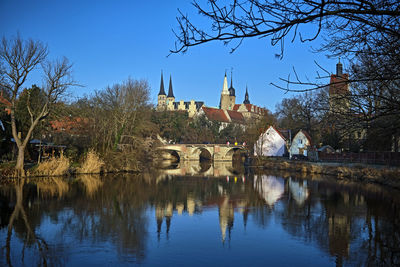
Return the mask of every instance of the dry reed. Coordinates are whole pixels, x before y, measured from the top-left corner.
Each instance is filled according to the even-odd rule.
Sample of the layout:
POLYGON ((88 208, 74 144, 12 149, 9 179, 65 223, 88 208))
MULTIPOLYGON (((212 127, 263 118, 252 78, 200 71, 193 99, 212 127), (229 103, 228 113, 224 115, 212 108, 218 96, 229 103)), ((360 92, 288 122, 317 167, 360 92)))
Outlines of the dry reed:
POLYGON ((104 162, 94 150, 90 150, 87 154, 85 159, 81 167, 77 169, 78 173, 91 174, 96 173, 100 173, 104 164, 104 162))
POLYGON ((34 174, 38 175, 55 176, 59 176, 67 174, 68 171, 70 166, 70 160, 62 154, 61 153, 60 157, 54 157, 42 162, 38 164, 37 168, 34 170, 34 174))

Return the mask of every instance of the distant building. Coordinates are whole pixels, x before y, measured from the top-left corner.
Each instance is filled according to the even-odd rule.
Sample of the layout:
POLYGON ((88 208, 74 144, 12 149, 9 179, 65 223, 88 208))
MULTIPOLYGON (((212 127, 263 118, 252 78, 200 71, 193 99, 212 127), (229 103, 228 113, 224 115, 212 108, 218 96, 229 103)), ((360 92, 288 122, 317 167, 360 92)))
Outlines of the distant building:
POLYGON ((290 150, 290 154, 293 155, 302 155, 307 156, 307 148, 311 146, 311 138, 307 132, 303 130, 300 130, 294 137, 291 143, 290 150))
POLYGON ((4 110, 9 116, 11 113, 11 106, 12 106, 10 102, 6 99, 3 96, 3 91, 1 91, 0 96, 0 107, 3 106, 4 106, 4 110))
POLYGON ((343 73, 343 66, 339 60, 336 66, 336 74, 332 74, 330 79, 329 90, 329 100, 330 112, 335 113, 343 114, 349 111, 350 105, 348 97, 349 97, 350 93, 348 80, 350 76, 346 73, 343 73))
POLYGON ((220 122, 221 124, 219 131, 220 130, 221 130, 228 126, 228 125, 232 123, 244 126, 246 122, 244 117, 242 113, 231 110, 225 110, 216 108, 212 108, 203 106, 200 110, 196 115, 197 116, 203 116, 203 115, 208 119, 206 120, 220 122))
POLYGON ((282 133, 272 126, 270 126, 266 131, 262 133, 254 145, 254 156, 282 156, 287 153, 287 149, 286 142, 287 144, 287 139, 282 133))
POLYGON ((158 96, 157 111, 186 111, 191 119, 194 115, 205 114, 209 120, 210 119, 220 121, 224 123, 245 123, 245 121, 243 120, 260 118, 268 112, 266 109, 254 105, 250 103, 247 86, 246 89, 245 99, 242 104, 236 104, 235 88, 233 86, 233 80, 231 75, 231 84, 229 88, 226 73, 223 82, 223 87, 221 92, 219 108, 215 108, 207 107, 205 111, 203 108, 205 106, 203 101, 197 101, 193 100, 187 101, 180 100, 179 102, 175 102, 175 97, 173 92, 172 79, 170 76, 168 95, 165 92, 163 74, 161 74, 160 90, 158 96))
POLYGON ((172 81, 172 77, 170 76, 168 95, 167 96, 164 89, 163 72, 161 75, 160 90, 158 96, 157 111, 184 111, 188 112, 188 117, 192 117, 199 112, 200 108, 205 104, 201 101, 193 101, 195 100, 186 101, 180 100, 179 102, 175 102, 175 97, 173 91, 172 81))

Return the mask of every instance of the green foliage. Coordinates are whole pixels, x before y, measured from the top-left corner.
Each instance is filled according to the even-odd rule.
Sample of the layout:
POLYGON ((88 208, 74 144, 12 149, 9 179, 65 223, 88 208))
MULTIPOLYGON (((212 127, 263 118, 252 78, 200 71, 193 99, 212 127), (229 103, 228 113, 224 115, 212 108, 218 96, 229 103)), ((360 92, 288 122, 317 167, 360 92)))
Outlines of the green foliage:
POLYGON ((187 112, 169 112, 167 111, 163 112, 159 112, 153 111, 151 115, 151 122, 155 124, 158 129, 158 133, 164 138, 170 141, 177 143, 183 142, 186 130, 190 130, 188 128, 189 120, 187 112))
MULTIPOLYGON (((17 119, 17 123, 19 131, 21 132, 23 136, 27 133, 31 125, 31 117, 30 112, 32 113, 33 117, 37 117, 40 113, 42 109, 43 103, 45 103, 45 94, 43 90, 36 85, 32 85, 32 87, 23 90, 20 95, 16 104, 15 115, 17 119)), ((35 128, 32 137, 38 137, 44 129, 45 125, 42 120, 35 128)))

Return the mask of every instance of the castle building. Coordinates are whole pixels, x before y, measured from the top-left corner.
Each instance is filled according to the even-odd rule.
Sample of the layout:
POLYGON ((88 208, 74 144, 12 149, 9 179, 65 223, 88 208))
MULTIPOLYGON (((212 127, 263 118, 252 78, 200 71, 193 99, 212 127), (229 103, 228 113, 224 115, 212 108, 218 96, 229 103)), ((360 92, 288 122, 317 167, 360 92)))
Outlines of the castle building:
POLYGON ((185 101, 181 100, 178 102, 175 101, 175 97, 173 91, 172 81, 172 77, 170 76, 168 92, 167 96, 164 89, 163 72, 161 74, 160 90, 158 96, 158 101, 156 109, 158 111, 181 111, 188 112, 188 117, 192 117, 199 112, 204 103, 203 101, 193 101, 195 100, 185 101))
POLYGON ((223 81, 223 85, 220 98, 220 103, 219 108, 204 107, 205 106, 203 101, 197 101, 193 100, 187 101, 180 100, 179 102, 175 101, 175 97, 173 92, 172 79, 171 75, 169 81, 168 96, 165 92, 163 77, 163 72, 161 74, 160 90, 158 96, 157 111, 184 111, 188 112, 188 116, 191 118, 197 115, 203 114, 208 118, 212 120, 217 120, 227 124, 232 123, 239 123, 244 124, 246 119, 257 119, 262 117, 268 111, 265 109, 257 106, 250 103, 248 89, 246 85, 246 91, 245 98, 242 104, 236 104, 235 88, 233 86, 233 79, 231 73, 231 81, 229 89, 228 86, 228 82, 226 72, 223 81))

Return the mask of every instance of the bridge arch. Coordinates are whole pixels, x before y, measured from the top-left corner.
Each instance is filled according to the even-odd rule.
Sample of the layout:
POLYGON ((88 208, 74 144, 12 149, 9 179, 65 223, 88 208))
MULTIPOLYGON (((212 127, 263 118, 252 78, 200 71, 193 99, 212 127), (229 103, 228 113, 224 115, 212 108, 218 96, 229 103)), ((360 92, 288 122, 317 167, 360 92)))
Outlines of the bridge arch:
POLYGON ((168 160, 171 159, 176 159, 175 163, 176 162, 179 162, 184 159, 182 159, 182 152, 178 150, 170 149, 164 149, 160 151, 163 153, 163 158, 168 160), (167 156, 168 155, 170 156, 167 156))
POLYGON ((244 151, 246 150, 242 147, 232 147, 232 148, 228 150, 225 154, 224 158, 231 161, 232 159, 233 161, 233 158, 234 154, 238 153, 242 151, 244 151))
POLYGON ((192 152, 192 158, 197 158, 195 159, 201 160, 202 158, 210 160, 214 159, 213 158, 213 150, 209 147, 205 146, 203 147, 196 147, 192 152))

